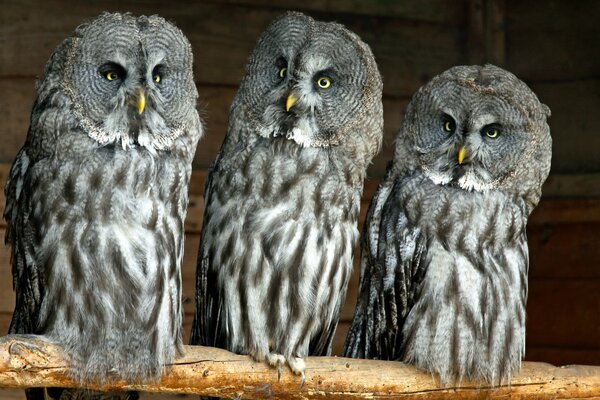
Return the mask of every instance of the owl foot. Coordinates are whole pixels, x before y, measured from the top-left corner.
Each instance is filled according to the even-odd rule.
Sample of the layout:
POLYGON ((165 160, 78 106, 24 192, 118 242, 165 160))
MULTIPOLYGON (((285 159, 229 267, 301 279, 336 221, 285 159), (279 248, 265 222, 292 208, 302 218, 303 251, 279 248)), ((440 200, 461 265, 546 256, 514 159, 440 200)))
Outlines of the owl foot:
POLYGON ((269 353, 266 357, 267 362, 272 366, 277 367, 278 377, 278 382, 280 382, 280 380, 282 372, 282 367, 285 363, 286 361, 284 356, 280 354, 274 353, 269 353))
POLYGON ((297 375, 301 375, 301 388, 303 387, 305 380, 305 362, 303 358, 299 357, 290 357, 286 360, 289 366, 293 373, 297 375))

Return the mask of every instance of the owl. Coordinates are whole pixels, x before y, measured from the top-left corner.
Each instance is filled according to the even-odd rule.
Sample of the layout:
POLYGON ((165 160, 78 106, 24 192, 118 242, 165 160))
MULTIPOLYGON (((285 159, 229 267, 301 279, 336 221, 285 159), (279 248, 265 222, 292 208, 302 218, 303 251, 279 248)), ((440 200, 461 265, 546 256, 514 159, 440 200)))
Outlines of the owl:
POLYGON ((519 368, 525 349, 525 309, 527 294, 528 252, 526 230, 527 219, 540 199, 541 187, 549 172, 551 159, 551 138, 547 121, 550 111, 523 82, 507 71, 491 65, 479 66, 457 66, 444 72, 419 89, 408 106, 402 128, 397 138, 394 158, 369 207, 362 243, 360 286, 357 306, 344 349, 344 356, 359 358, 399 359, 437 375, 444 385, 464 378, 484 380, 493 385, 508 381, 519 368))
POLYGON ((197 269, 196 313, 191 338, 192 344, 221 347, 237 353, 248 354, 258 361, 265 361, 281 370, 286 363, 294 373, 304 376, 304 356, 328 354, 351 272, 353 249, 358 237, 357 222, 366 167, 380 148, 383 132, 382 107, 382 82, 372 52, 359 37, 339 24, 320 22, 300 13, 288 12, 273 21, 259 39, 246 67, 246 73, 231 106, 228 132, 218 155, 210 170, 205 192, 205 212, 197 269))
POLYGON ((128 381, 148 381, 158 377, 164 364, 172 361, 182 346, 181 267, 183 252, 184 222, 188 201, 187 192, 193 154, 203 129, 196 107, 197 93, 193 79, 191 46, 180 30, 160 17, 105 13, 81 25, 53 53, 38 84, 26 141, 13 163, 6 189, 7 242, 11 244, 16 305, 10 328, 12 334, 40 334, 63 347, 72 364, 71 375, 81 382, 121 379, 128 381))

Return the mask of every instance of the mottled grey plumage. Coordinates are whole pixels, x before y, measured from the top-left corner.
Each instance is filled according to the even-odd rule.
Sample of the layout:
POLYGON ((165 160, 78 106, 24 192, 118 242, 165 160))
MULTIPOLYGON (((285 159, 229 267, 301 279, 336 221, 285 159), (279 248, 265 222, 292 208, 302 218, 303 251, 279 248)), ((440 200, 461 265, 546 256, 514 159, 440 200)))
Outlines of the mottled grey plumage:
POLYGON ((8 224, 7 241, 11 244, 16 302, 10 333, 38 333, 62 345, 71 359, 73 377, 81 381, 123 379, 131 382, 157 379, 164 363, 172 361, 181 345, 181 284, 180 269, 183 253, 183 224, 187 208, 187 190, 195 148, 202 131, 202 124, 195 108, 197 93, 193 79, 191 46, 180 30, 162 18, 105 13, 80 26, 54 52, 38 85, 38 96, 33 108, 28 136, 14 163, 5 189, 7 201, 5 215, 8 224))
POLYGON ((506 381, 518 370, 525 350, 525 306, 527 294, 528 252, 525 229, 528 216, 539 201, 542 185, 549 172, 551 157, 551 137, 546 120, 550 113, 526 85, 512 74, 496 66, 457 66, 436 77, 417 92, 408 106, 404 123, 397 139, 395 158, 369 207, 362 245, 360 289, 357 308, 345 346, 345 355, 358 358, 400 359, 439 375, 443 383, 469 378, 483 379, 494 384, 506 381))
POLYGON ((304 374, 304 356, 328 354, 352 268, 352 251, 359 233, 356 228, 366 167, 379 149, 382 141, 382 82, 370 49, 357 36, 338 24, 319 22, 302 14, 289 12, 272 22, 260 38, 246 68, 246 73, 231 108, 228 134, 212 167, 206 189, 206 209, 198 262, 197 287, 197 311, 192 333, 192 343, 221 347, 281 366, 285 361, 295 373, 304 374))

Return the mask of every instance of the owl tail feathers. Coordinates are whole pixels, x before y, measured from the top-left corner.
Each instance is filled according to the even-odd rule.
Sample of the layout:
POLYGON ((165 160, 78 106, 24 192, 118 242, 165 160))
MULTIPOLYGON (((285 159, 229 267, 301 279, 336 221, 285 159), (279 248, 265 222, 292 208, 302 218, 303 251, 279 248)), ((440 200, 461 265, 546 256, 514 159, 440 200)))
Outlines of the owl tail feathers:
POLYGON ((158 333, 146 332, 139 329, 132 329, 125 332, 112 332, 102 336, 78 337, 68 338, 62 337, 56 341, 63 345, 66 353, 70 358, 71 368, 69 373, 72 378, 82 383, 89 382, 104 384, 120 380, 130 383, 148 383, 157 381, 163 372, 165 364, 171 363, 175 358, 180 347, 181 339, 167 338, 163 337, 158 333))

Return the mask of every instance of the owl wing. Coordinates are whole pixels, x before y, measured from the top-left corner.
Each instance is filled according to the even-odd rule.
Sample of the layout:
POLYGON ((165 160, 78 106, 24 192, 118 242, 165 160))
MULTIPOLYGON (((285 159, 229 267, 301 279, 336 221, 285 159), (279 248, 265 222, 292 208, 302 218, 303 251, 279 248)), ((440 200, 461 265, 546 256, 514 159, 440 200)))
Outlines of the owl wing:
MULTIPOLYGON (((205 234, 206 222, 210 216, 204 215, 202 233, 199 250, 197 266, 196 299, 196 311, 192 327, 190 340, 190 344, 225 348, 225 332, 220 332, 221 326, 220 322, 221 314, 221 298, 216 285, 217 279, 215 268, 211 268, 210 246, 206 239, 205 234)), ((209 207, 211 200, 211 194, 213 191, 213 177, 219 158, 217 158, 211 167, 205 185, 205 214, 209 207)))
POLYGON ((382 183, 369 207, 363 234, 361 260, 361 273, 358 302, 351 326, 344 347, 344 356, 355 358, 396 359, 401 356, 402 328, 405 319, 413 304, 415 295, 425 271, 426 247, 426 239, 418 227, 411 224, 400 205, 400 183, 387 177, 382 183))
POLYGON ((9 330, 10 334, 21 333, 36 333, 36 326, 40 307, 44 294, 44 274, 40 265, 35 263, 34 232, 30 219, 32 208, 32 192, 31 177, 34 165, 33 161, 27 155, 26 148, 22 148, 18 154, 13 164, 5 188, 6 202, 4 217, 7 223, 5 242, 12 246, 11 256, 13 279, 13 286, 16 293, 16 304, 9 330))

